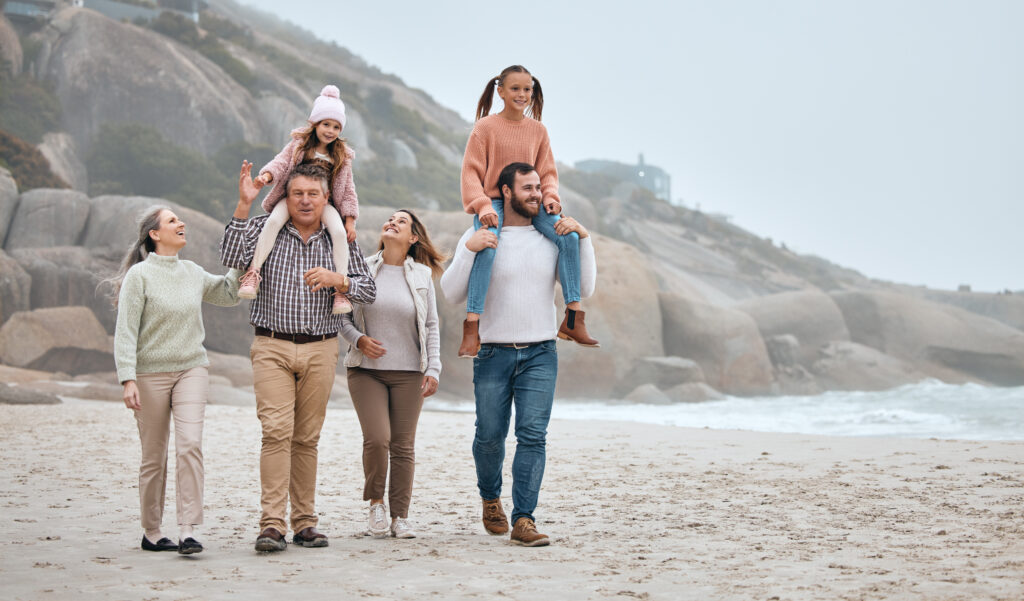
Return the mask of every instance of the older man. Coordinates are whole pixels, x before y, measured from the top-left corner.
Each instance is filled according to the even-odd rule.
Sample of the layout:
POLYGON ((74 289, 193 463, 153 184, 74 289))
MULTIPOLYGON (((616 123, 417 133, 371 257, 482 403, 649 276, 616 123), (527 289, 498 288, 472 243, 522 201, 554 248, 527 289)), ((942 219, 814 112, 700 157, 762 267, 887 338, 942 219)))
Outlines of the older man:
MULTIPOLYGON (((339 351, 337 336, 343 316, 331 314, 333 290, 344 292, 353 303, 373 303, 377 291, 356 242, 349 243, 349 266, 333 265, 331 238, 319 220, 328 199, 328 171, 322 167, 305 163, 295 168, 286 184, 286 199, 290 220, 280 232, 262 270, 262 284, 251 306, 250 319, 256 334, 251 350, 257 411, 263 429, 260 463, 262 516, 255 550, 265 552, 286 550, 286 510, 290 498, 293 543, 305 547, 324 547, 329 543, 326 536, 315 529, 318 519, 314 506, 317 465, 317 445, 335 375, 339 351)), ((247 219, 250 208, 259 191, 251 179, 251 164, 244 161, 240 175, 238 204, 222 240, 221 257, 224 266, 245 269, 251 261, 256 243, 268 215, 247 219)))
MULTIPOLYGON (((546 458, 546 433, 552 407, 557 373, 557 356, 555 345, 558 323, 554 299, 559 249, 530 224, 541 208, 541 181, 533 165, 513 162, 502 170, 497 183, 505 203, 505 218, 479 331, 482 345, 473 366, 476 409, 476 432, 473 444, 479 491, 483 503, 483 525, 489 534, 504 535, 510 530, 500 499, 505 445, 513 403, 515 407, 515 433, 517 442, 512 469, 513 526, 510 543, 531 547, 548 545, 549 537, 537 531, 534 519, 546 458)), ((468 280, 476 253, 487 247, 498 248, 498 238, 485 228, 469 229, 459 241, 452 262, 439 281, 449 302, 465 302, 468 280)), ((586 229, 570 217, 562 217, 554 228, 560 236, 576 231, 580 240, 581 296, 590 297, 595 287, 596 269, 593 245, 586 229)))

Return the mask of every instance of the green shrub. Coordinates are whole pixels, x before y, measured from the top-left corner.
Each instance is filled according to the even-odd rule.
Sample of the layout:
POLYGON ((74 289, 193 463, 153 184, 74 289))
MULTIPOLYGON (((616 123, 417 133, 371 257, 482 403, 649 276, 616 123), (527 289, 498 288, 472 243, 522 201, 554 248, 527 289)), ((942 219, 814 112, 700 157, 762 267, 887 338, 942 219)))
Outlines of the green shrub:
POLYGON ((37 188, 65 188, 69 187, 64 181, 52 173, 49 163, 43 155, 31 144, 10 133, 0 130, 0 161, 10 172, 21 191, 37 188))
POLYGON ((200 154, 170 143, 157 131, 149 127, 136 124, 113 125, 104 124, 85 158, 90 177, 90 193, 94 195, 104 193, 135 194, 164 198, 199 210, 221 220, 227 217, 230 200, 236 192, 237 184, 231 171, 221 172, 211 160, 200 154))
POLYGON ((195 23, 176 13, 164 12, 150 22, 148 27, 158 32, 196 50, 221 68, 231 77, 248 90, 255 92, 258 88, 256 75, 242 62, 233 56, 223 45, 216 36, 209 33, 205 36, 201 36, 198 28, 195 23))
POLYGON ((49 89, 29 76, 24 74, 15 77, 0 73, 0 129, 5 130, 24 140, 33 144, 40 144, 44 134, 51 131, 61 130, 61 110, 60 103, 49 89))

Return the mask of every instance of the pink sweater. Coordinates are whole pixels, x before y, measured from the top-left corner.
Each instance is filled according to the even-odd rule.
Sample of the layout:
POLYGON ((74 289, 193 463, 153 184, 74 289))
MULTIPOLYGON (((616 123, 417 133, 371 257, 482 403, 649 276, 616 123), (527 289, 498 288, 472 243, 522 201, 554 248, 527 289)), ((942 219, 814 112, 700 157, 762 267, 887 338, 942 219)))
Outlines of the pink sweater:
MULTIPOLYGON (((284 183, 294 167, 300 164, 303 158, 300 148, 303 140, 299 133, 302 129, 292 130, 292 139, 276 157, 260 170, 259 175, 269 171, 273 178, 271 190, 262 202, 263 209, 269 213, 280 200, 286 196, 284 183)), ((351 166, 354 151, 346 146, 346 158, 341 168, 331 183, 331 200, 342 217, 358 218, 358 200, 354 184, 351 166)))
POLYGON ((497 182, 501 169, 513 162, 524 162, 534 165, 541 179, 542 197, 544 201, 553 200, 560 202, 558 194, 558 177, 546 128, 542 123, 528 117, 518 121, 512 121, 498 114, 492 114, 477 121, 467 143, 461 173, 461 188, 463 205, 467 213, 481 215, 495 212, 490 199, 501 197, 497 182))

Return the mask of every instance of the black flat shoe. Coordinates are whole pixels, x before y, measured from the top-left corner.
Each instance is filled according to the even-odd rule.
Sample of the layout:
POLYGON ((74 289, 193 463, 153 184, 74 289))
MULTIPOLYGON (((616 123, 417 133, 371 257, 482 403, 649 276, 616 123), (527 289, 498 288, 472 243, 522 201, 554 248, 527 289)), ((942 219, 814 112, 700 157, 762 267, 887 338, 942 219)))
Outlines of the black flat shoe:
POLYGON ((142 550, 149 551, 175 551, 179 549, 178 545, 165 536, 155 543, 150 542, 144 535, 141 544, 142 550))
POLYGON ((199 553, 203 551, 203 545, 191 537, 187 537, 184 541, 180 541, 177 547, 178 553, 185 555, 199 553))

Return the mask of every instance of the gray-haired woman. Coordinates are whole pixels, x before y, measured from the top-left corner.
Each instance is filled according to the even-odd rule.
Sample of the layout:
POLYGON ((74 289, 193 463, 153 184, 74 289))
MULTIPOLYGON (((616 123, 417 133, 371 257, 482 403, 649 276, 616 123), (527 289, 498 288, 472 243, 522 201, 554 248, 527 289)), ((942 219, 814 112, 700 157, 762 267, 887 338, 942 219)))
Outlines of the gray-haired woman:
POLYGON ((138 237, 123 260, 120 273, 110 280, 117 292, 117 317, 115 333, 115 361, 126 407, 134 411, 142 448, 139 482, 142 527, 144 531, 141 548, 148 551, 177 551, 182 554, 200 553, 204 548, 193 536, 193 526, 202 524, 204 472, 201 442, 208 391, 207 354, 202 345, 205 335, 201 312, 202 302, 225 306, 238 304, 238 278, 242 272, 234 270, 223 276, 211 275, 194 262, 178 259, 178 252, 186 245, 185 224, 167 207, 150 208, 141 219, 138 237), (175 433, 177 513, 180 535, 178 544, 163 536, 161 529, 166 483, 169 424, 173 416, 175 433))

